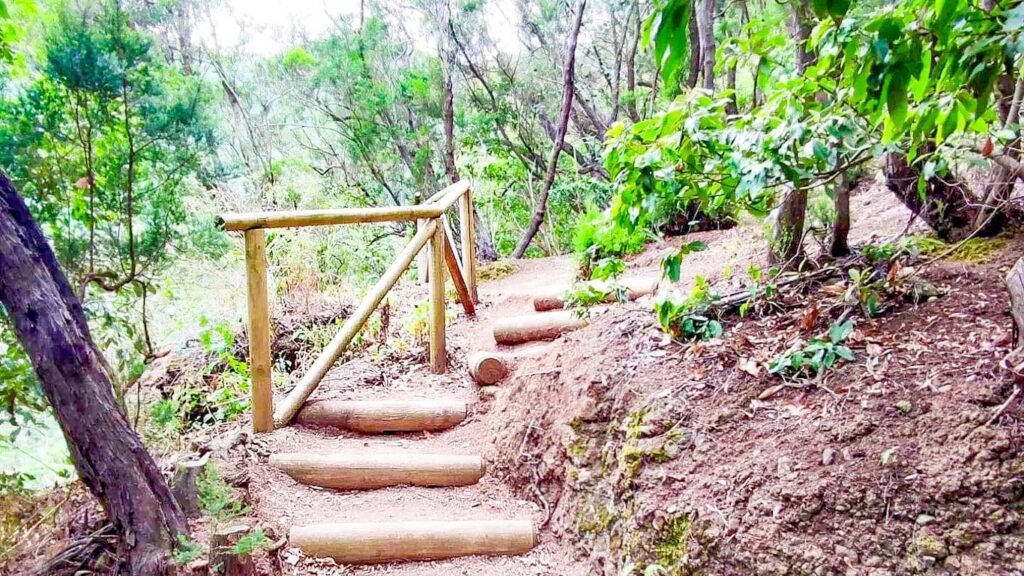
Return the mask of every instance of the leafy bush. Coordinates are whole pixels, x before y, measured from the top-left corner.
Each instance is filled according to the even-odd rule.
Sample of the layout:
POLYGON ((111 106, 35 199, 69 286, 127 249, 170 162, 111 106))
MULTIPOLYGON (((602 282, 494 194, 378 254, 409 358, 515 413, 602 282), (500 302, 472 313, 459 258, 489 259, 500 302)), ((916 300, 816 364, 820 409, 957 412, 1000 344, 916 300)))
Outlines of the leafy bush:
POLYGON ((578 318, 584 316, 587 308, 609 301, 609 297, 616 302, 624 302, 628 301, 626 289, 614 279, 608 282, 602 281, 587 281, 577 282, 564 293, 563 298, 565 308, 571 309, 578 318))
POLYGON ((819 338, 812 339, 806 343, 799 342, 770 363, 769 368, 770 373, 786 376, 812 376, 835 367, 841 360, 854 361, 854 355, 848 347, 842 344, 852 332, 854 327, 852 319, 841 323, 835 323, 830 327, 827 340, 819 338))
POLYGON ((573 234, 572 247, 580 266, 588 277, 598 263, 608 258, 616 258, 641 252, 650 237, 645 227, 629 229, 614 225, 608 213, 589 210, 580 220, 573 234))

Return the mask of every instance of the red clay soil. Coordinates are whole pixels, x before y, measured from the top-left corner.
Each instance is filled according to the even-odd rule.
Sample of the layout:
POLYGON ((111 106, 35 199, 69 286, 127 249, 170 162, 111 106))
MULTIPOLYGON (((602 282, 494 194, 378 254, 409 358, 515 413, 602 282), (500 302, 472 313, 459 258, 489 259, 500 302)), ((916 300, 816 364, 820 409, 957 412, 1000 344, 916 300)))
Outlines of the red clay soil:
MULTIPOLYGON (((550 512, 545 538, 576 543, 577 559, 592 574, 618 575, 630 564, 638 569, 658 563, 670 574, 833 574, 878 576, 892 574, 1024 575, 1024 465, 1018 382, 998 366, 1009 351, 1010 318, 1002 276, 1024 248, 1024 239, 1012 239, 982 265, 943 260, 921 272, 923 279, 949 291, 946 295, 872 319, 858 318, 850 343, 856 358, 814 381, 786 382, 765 370, 768 362, 786 349, 794 338, 822 334, 834 318, 823 312, 801 335, 801 321, 835 302, 836 296, 820 290, 765 319, 728 321, 721 340, 682 345, 663 337, 645 304, 630 305, 605 314, 583 330, 563 336, 544 356, 525 360, 497 394, 490 411, 494 473, 550 512)), ((684 271, 718 269, 726 262, 741 264, 761 246, 756 229, 744 228, 699 234, 711 247, 684 260, 684 271)), ((905 228, 907 212, 875 189, 857 196, 854 213, 872 215, 855 224, 854 238, 893 237, 905 228)))

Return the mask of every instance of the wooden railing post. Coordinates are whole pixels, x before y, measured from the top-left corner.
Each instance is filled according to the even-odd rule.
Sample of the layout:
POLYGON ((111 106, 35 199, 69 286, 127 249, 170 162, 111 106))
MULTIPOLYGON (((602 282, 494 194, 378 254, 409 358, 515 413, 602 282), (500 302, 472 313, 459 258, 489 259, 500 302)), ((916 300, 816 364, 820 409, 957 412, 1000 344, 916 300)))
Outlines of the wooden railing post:
POLYGON ((436 224, 430 245, 429 271, 430 315, 429 353, 432 372, 438 374, 445 373, 447 365, 445 338, 445 268, 444 252, 445 232, 440 220, 435 220, 436 224))
POLYGON ((462 267, 465 283, 475 304, 480 302, 477 290, 476 241, 476 234, 474 218, 474 210, 472 198, 472 189, 468 188, 461 198, 460 205, 460 216, 462 247, 462 267))
POLYGON ((264 229, 253 229, 245 231, 248 295, 248 329, 251 382, 250 386, 254 433, 273 431, 273 404, 271 380, 270 333, 267 279, 267 267, 265 233, 264 229))

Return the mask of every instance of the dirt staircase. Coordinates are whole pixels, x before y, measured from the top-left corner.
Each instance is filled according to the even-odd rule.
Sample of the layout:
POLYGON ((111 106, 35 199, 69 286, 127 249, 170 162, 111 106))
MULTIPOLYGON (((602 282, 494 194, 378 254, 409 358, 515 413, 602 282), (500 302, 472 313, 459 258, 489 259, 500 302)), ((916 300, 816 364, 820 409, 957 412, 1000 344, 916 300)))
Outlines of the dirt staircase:
MULTIPOLYGON (((468 407, 464 400, 447 399, 330 400, 309 402, 296 417, 300 428, 323 429, 327 427, 363 435, 377 435, 375 445, 352 446, 352 439, 337 438, 330 450, 322 450, 323 442, 306 450, 276 451, 270 455, 269 464, 303 485, 338 491, 411 490, 417 488, 457 488, 477 484, 486 472, 483 458, 478 454, 461 454, 435 450, 402 448, 410 435, 438 432, 457 426, 467 417, 468 407)), ((524 553, 533 548, 537 539, 533 521, 528 517, 500 517, 459 519, 459 511, 439 506, 431 520, 415 514, 391 520, 380 520, 370 505, 362 521, 322 521, 318 518, 304 518, 289 529, 289 542, 308 556, 332 558, 341 563, 352 564, 434 560, 470 555, 507 555, 524 553)), ((363 500, 372 503, 378 499, 363 500)))
MULTIPOLYGON (((489 445, 484 416, 473 408, 479 401, 479 390, 461 369, 446 375, 431 374, 422 364, 405 366, 403 373, 380 389, 349 381, 355 368, 350 365, 334 367, 316 396, 303 404, 292 425, 273 431, 268 476, 271 480, 259 498, 268 501, 278 526, 287 526, 289 544, 311 558, 330 558, 342 564, 373 564, 443 560, 471 556, 480 558, 457 564, 458 568, 430 563, 408 570, 395 563, 386 573, 417 574, 484 573, 495 575, 548 574, 553 567, 570 565, 568 544, 549 541, 546 549, 519 562, 501 562, 485 557, 526 555, 539 544, 539 527, 545 520, 542 508, 516 497, 501 480, 489 476, 483 452, 489 445)), ((476 318, 459 322, 449 329, 461 330, 466 343, 455 353, 468 357, 472 351, 488 351, 514 365, 516 357, 538 354, 540 343, 583 325, 569 310, 557 309, 550 285, 525 286, 513 280, 505 289, 497 282, 476 318), (502 335, 509 324, 542 327, 510 340, 502 335)), ((653 288, 630 292, 631 298, 650 292, 653 288)), ((557 284, 567 286, 569 281, 559 275, 557 284)))

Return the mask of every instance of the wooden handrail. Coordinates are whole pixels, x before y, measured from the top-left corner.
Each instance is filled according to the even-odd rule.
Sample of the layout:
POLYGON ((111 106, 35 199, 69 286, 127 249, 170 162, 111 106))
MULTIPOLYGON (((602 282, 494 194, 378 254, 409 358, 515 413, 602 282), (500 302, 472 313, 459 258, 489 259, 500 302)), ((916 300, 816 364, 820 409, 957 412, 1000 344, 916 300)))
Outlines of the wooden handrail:
POLYGON ((347 318, 339 332, 326 347, 314 363, 274 413, 274 420, 279 426, 288 424, 342 353, 389 291, 396 283, 420 250, 434 236, 437 225, 436 220, 430 220, 413 238, 397 256, 395 260, 361 302, 351 316, 347 318))
POLYGON ((224 214, 219 222, 226 231, 245 231, 248 292, 250 363, 252 370, 251 394, 254 432, 264 432, 289 423, 402 275, 428 242, 432 245, 428 255, 429 277, 430 327, 429 336, 431 369, 438 374, 446 370, 444 281, 446 268, 453 281, 456 292, 467 314, 475 314, 476 293, 475 234, 471 190, 468 182, 460 181, 436 193, 424 203, 402 207, 224 214), (267 279, 265 228, 294 227, 417 220, 417 231, 410 242, 397 254, 393 262, 277 409, 273 410, 271 375, 270 326, 267 279), (452 234, 444 214, 459 201, 462 247, 461 262, 453 247, 452 234))
POLYGON ((217 223, 226 231, 244 231, 253 229, 299 227, 371 223, 379 222, 408 221, 437 218, 445 211, 440 204, 391 207, 288 211, 273 212, 231 213, 221 215, 217 223))

